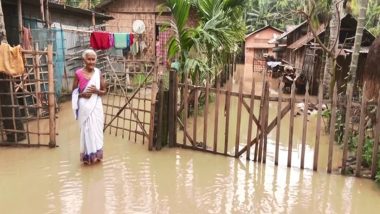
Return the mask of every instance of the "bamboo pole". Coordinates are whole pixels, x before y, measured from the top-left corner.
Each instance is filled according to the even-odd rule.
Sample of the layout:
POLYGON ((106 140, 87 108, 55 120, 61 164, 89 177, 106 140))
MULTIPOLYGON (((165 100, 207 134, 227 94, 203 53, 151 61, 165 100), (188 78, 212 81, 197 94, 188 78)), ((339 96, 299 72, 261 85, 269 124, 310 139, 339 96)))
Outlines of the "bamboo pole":
MULTIPOLYGON (((35 76, 38 79, 36 83, 36 90, 35 88, 37 106, 38 108, 36 112, 37 118, 37 129, 40 130, 40 116, 42 112, 42 108, 41 95, 41 85, 40 78, 41 80, 40 69, 40 58, 38 54, 37 53, 34 57, 33 63, 35 66, 35 76)), ((35 50, 38 51, 39 49, 39 47, 38 43, 35 43, 35 50)), ((38 142, 40 142, 40 136, 38 133, 38 142)))
MULTIPOLYGON (((22 7, 22 0, 17 0, 17 4, 18 16, 18 20, 19 36, 19 43, 22 44, 23 38, 23 24, 22 7)), ((23 45, 25 45, 24 43, 23 45)))
POLYGON ((309 82, 307 82, 306 89, 305 98, 305 102, 303 120, 303 126, 302 139, 301 156, 301 161, 300 165, 301 169, 304 169, 304 165, 305 151, 306 144, 307 128, 308 121, 307 120, 308 116, 309 100, 309 82))
POLYGON ((380 96, 378 97, 377 106, 376 123, 374 133, 375 133, 374 137, 374 141, 372 157, 371 173, 371 177, 373 180, 376 176, 377 170, 377 164, 380 139, 379 140, 380 134, 380 96))
POLYGON ((156 97, 158 88, 157 83, 157 69, 158 67, 157 62, 154 67, 153 79, 151 97, 151 107, 150 122, 149 139, 148 148, 150 152, 153 148, 154 130, 154 125, 155 107, 156 97))
MULTIPOLYGON (((29 122, 27 121, 28 119, 26 112, 27 112, 27 108, 24 108, 25 112, 26 115, 24 119, 24 123, 26 123, 26 133, 29 133, 29 122)), ((26 96, 23 96, 24 107, 28 106, 27 105, 27 103, 26 96)), ((27 139, 28 143, 29 146, 31 144, 30 139, 30 135, 28 134, 26 134, 27 139)), ((24 85, 24 80, 23 78, 21 84, 24 85)), ((38 145, 40 145, 40 141, 38 139, 38 145)), ((38 127, 38 134, 40 131, 40 130, 38 127)), ((37 135, 39 136, 39 134, 37 135)))
POLYGON ((327 172, 330 173, 331 173, 332 169, 333 151, 333 147, 335 140, 335 127, 336 117, 337 99, 337 84, 335 84, 333 91, 332 103, 331 112, 330 131, 329 141, 328 160, 328 165, 327 172))
POLYGON ((295 82, 293 82, 291 90, 291 101, 290 119, 289 132, 289 136, 288 153, 288 157, 287 166, 290 167, 291 167, 292 157, 293 139, 294 127, 294 120, 295 102, 295 82))
MULTIPOLYGON (((227 84, 227 93, 225 99, 225 109, 224 107, 226 120, 225 125, 225 139, 224 150, 224 154, 227 154, 228 149, 229 135, 230 117, 231 96, 232 86, 232 81, 228 81, 227 84)), ((223 76, 227 76, 229 75, 225 75, 223 76)))
POLYGON ((348 142, 350 133, 351 115, 352 98, 353 94, 353 85, 350 83, 348 83, 346 91, 347 102, 346 104, 345 123, 344 127, 343 146, 342 165, 341 175, 346 173, 346 165, 348 149, 348 142))
POLYGON ((246 159, 249 160, 250 160, 250 150, 251 146, 252 132, 253 125, 254 111, 254 104, 255 86, 255 81, 253 78, 252 82, 251 95, 252 98, 250 100, 250 107, 248 111, 249 115, 248 133, 247 136, 247 148, 246 159))
POLYGON ((243 78, 241 78, 239 82, 239 93, 238 102, 237 119, 236 133, 235 150, 235 157, 237 158, 240 156, 238 156, 240 141, 240 133, 241 119, 242 105, 243 99, 242 95, 243 91, 243 78))
POLYGON ((284 85, 284 84, 282 81, 279 88, 279 94, 278 98, 279 98, 278 102, 277 111, 277 118, 276 116, 277 121, 276 138, 275 155, 275 165, 278 165, 279 153, 280 136, 281 124, 281 120, 282 102, 282 98, 283 94, 282 92, 284 85))
POLYGON ((46 12, 45 13, 45 19, 47 28, 50 29, 50 17, 49 4, 49 0, 46 0, 45 5, 46 12))
MULTIPOLYGON (((15 95, 13 94, 14 88, 12 86, 14 85, 11 83, 10 82, 9 87, 11 99, 11 104, 14 105, 15 105, 15 95)), ((12 117, 13 129, 16 130, 17 130, 16 121, 15 116, 16 118, 15 112, 15 108, 17 107, 12 107, 12 117)), ((18 136, 17 132, 13 131, 9 131, 14 133, 15 141, 16 145, 18 142, 18 136)), ((7 130, 5 129, 4 129, 5 131, 7 130)), ((8 78, 10 78, 9 76, 8 78)))
MULTIPOLYGON (((55 110, 55 94, 51 93, 50 93, 48 97, 49 115, 49 125, 50 137, 49 146, 51 147, 55 147, 56 145, 56 131, 55 110)), ((53 47, 51 42, 49 42, 47 50, 48 50, 48 81, 49 83, 48 88, 49 92, 55 92, 54 81, 53 59, 53 47)))
POLYGON ((313 166, 313 170, 316 171, 317 171, 318 166, 319 152, 319 148, 321 129, 322 110, 323 94, 323 84, 320 84, 319 86, 318 93, 319 91, 318 98, 318 105, 317 124, 316 137, 314 153, 313 166))
MULTIPOLYGON (((366 115, 367 107, 367 99, 363 93, 362 100, 362 104, 360 116, 359 131, 359 136, 356 154, 356 169, 355 176, 360 177, 361 175, 361 169, 362 159, 363 147, 365 139, 366 123, 365 119, 366 115)), ((366 91, 366 83, 364 83, 363 90, 364 91, 366 91)))
POLYGON ((44 0, 40 0, 40 5, 41 19, 44 23, 45 21, 44 6, 44 0))
POLYGON ((219 108, 220 90, 220 85, 221 83, 220 78, 217 78, 216 81, 217 86, 216 95, 215 112, 214 135, 214 142, 213 151, 216 152, 217 152, 218 132, 218 127, 219 123, 218 122, 219 112, 219 108))

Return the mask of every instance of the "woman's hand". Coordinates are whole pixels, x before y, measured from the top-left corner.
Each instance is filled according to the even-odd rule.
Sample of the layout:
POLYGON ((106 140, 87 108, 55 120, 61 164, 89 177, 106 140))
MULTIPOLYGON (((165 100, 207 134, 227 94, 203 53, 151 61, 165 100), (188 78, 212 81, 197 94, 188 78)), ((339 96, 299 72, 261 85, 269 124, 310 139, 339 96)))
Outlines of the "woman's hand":
POLYGON ((99 90, 98 92, 98 89, 95 89, 97 88, 93 85, 92 85, 88 87, 85 92, 91 94, 98 94, 99 90))
POLYGON ((81 93, 79 96, 80 98, 84 98, 89 99, 92 95, 92 93, 83 92, 85 93, 81 93))

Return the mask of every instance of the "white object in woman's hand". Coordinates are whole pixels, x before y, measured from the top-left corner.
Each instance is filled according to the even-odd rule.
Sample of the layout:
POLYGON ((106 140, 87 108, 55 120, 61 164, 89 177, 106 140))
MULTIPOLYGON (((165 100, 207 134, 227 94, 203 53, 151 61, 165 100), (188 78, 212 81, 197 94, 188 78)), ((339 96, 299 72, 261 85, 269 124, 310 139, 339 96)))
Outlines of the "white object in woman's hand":
POLYGON ((86 93, 89 93, 96 94, 98 91, 94 85, 89 86, 86 90, 86 93))

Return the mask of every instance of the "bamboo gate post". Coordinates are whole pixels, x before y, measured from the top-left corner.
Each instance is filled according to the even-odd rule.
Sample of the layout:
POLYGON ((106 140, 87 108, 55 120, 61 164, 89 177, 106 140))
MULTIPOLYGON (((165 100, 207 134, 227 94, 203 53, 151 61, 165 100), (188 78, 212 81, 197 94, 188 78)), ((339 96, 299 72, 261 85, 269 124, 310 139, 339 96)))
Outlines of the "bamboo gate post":
POLYGON ((220 91, 220 87, 221 83, 220 78, 217 78, 216 81, 216 85, 217 85, 216 89, 216 93, 215 110, 215 114, 214 137, 213 153, 217 152, 218 140, 218 128, 219 108, 220 91))
POLYGON ((332 169, 333 151, 333 147, 335 140, 335 127, 337 106, 337 84, 335 84, 334 87, 333 92, 331 112, 330 131, 329 141, 328 158, 328 165, 327 172, 330 173, 331 173, 332 169))
MULTIPOLYGON (((231 96, 232 86, 232 81, 228 81, 227 84, 227 90, 225 100, 225 106, 224 111, 225 109, 225 139, 224 150, 224 154, 227 154, 229 138, 230 117, 231 96)), ((225 77, 229 76, 225 74, 224 77, 225 77)))
MULTIPOLYGON (((356 169, 355 176, 360 177, 361 175, 361 170, 363 147, 365 139, 366 117, 365 119, 367 108, 367 100, 364 94, 363 94, 361 106, 360 120, 359 125, 359 136, 356 154, 356 169)), ((363 90, 364 91, 366 91, 366 83, 364 83, 363 90)))
POLYGON ((346 165, 348 149, 348 144, 349 136, 351 128, 350 129, 351 123, 351 109, 352 103, 353 89, 353 85, 350 83, 348 83, 346 93, 346 104, 345 123, 344 127, 343 146, 342 165, 341 174, 345 174, 346 172, 346 165))
POLYGON ((55 113, 55 92, 54 88, 55 88, 54 84, 54 80, 53 59, 53 47, 51 41, 48 44, 48 49, 47 47, 48 53, 47 52, 48 58, 48 85, 49 93, 48 97, 49 115, 49 129, 50 137, 49 146, 51 147, 55 147, 56 145, 56 123, 55 118, 56 120, 55 113))
POLYGON ((205 97, 205 101, 204 116, 203 114, 204 119, 204 123, 203 138, 203 149, 206 149, 207 147, 207 137, 208 135, 207 130, 208 120, 209 102, 210 85, 209 80, 210 82, 209 74, 207 74, 206 87, 205 97))
POLYGON ((22 0, 17 0, 17 3, 18 17, 19 39, 19 43, 25 45, 22 41, 23 41, 23 25, 22 8, 22 0))

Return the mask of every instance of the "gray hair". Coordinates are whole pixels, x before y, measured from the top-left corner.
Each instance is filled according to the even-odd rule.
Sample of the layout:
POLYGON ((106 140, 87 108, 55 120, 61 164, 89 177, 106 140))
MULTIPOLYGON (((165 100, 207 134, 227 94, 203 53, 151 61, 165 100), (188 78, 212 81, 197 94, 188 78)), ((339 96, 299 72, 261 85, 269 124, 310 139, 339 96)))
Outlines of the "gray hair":
POLYGON ((95 51, 91 49, 85 49, 87 50, 83 51, 82 56, 83 59, 85 59, 87 55, 94 55, 96 60, 97 56, 97 55, 95 51))

